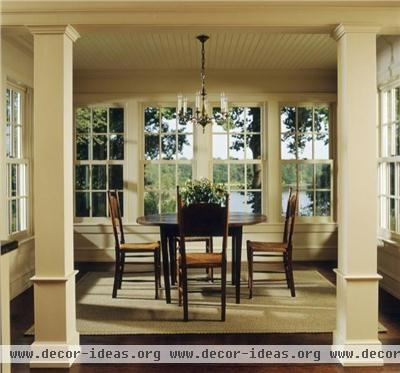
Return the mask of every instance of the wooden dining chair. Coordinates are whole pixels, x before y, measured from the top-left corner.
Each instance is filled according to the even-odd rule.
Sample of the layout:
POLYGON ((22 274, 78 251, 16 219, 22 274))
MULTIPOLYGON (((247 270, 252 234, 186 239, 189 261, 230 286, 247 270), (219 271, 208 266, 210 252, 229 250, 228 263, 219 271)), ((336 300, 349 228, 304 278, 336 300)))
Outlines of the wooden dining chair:
MULTIPOLYGON (((115 271, 112 297, 116 299, 118 289, 121 289, 122 283, 124 281, 130 281, 123 279, 125 263, 126 258, 147 258, 152 257, 154 262, 155 284, 155 298, 158 299, 159 287, 161 287, 161 275, 160 242, 139 243, 126 243, 125 240, 120 207, 119 199, 117 191, 107 191, 110 217, 111 218, 115 243, 115 271)), ((127 264, 147 264, 150 262, 136 262, 128 261, 127 264)))
MULTIPOLYGON (((298 196, 298 191, 292 192, 292 188, 290 188, 289 193, 284 227, 283 238, 281 242, 267 242, 247 241, 248 273, 249 298, 251 299, 253 295, 254 271, 254 257, 277 257, 281 256, 283 260, 284 271, 286 279, 287 285, 291 292, 291 296, 295 298, 295 288, 292 264, 292 250, 293 248, 292 241, 295 223, 295 218, 297 210, 298 196)), ((258 261, 255 263, 274 263, 270 261, 258 261)))
POLYGON ((177 261, 178 273, 178 281, 179 305, 182 305, 182 297, 183 301, 184 321, 188 321, 188 280, 187 273, 188 269, 201 268, 221 268, 221 321, 225 321, 226 313, 226 253, 228 230, 229 195, 226 195, 223 206, 212 203, 200 203, 183 206, 180 194, 178 194, 178 219, 180 236, 179 237, 179 256, 177 261), (191 237, 218 237, 222 237, 222 247, 220 253, 213 252, 187 253, 186 247, 187 239, 191 237))

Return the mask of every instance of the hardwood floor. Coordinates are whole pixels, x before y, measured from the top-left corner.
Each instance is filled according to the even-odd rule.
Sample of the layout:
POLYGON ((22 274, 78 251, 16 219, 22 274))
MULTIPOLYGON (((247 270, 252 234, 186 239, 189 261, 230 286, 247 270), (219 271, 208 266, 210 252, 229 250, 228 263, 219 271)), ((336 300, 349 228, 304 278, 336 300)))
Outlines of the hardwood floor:
MULTIPOLYGON (((81 336, 81 344, 166 344, 170 345, 189 344, 276 344, 332 344, 332 333, 319 333, 311 334, 299 333, 297 334, 251 334, 179 335, 105 336, 81 336)), ((344 368, 336 364, 318 365, 279 364, 271 365, 246 365, 240 364, 210 365, 206 364, 192 365, 181 364, 177 365, 163 364, 146 365, 142 364, 131 365, 119 364, 96 364, 75 365, 68 371, 89 373, 100 372, 171 372, 186 371, 190 369, 191 373, 202 372, 231 372, 235 371, 256 373, 265 371, 272 372, 351 372, 400 372, 399 365, 387 365, 383 367, 359 368, 344 368)), ((29 344, 33 343, 33 337, 24 336, 24 332, 33 324, 33 290, 30 288, 11 302, 11 316, 12 344, 29 344)), ((380 295, 380 321, 389 330, 385 333, 380 333, 380 340, 385 344, 400 344, 400 301, 381 290, 380 295)), ((335 275, 332 270, 336 263, 316 263, 294 263, 294 269, 316 269, 330 281, 335 283, 335 275)), ((78 265, 80 276, 89 271, 110 269, 108 264, 91 263, 78 265)), ((16 364, 12 368, 12 372, 29 372, 28 365, 16 364)), ((44 373, 61 370, 43 369, 44 373)), ((39 373, 42 369, 35 369, 39 373)))

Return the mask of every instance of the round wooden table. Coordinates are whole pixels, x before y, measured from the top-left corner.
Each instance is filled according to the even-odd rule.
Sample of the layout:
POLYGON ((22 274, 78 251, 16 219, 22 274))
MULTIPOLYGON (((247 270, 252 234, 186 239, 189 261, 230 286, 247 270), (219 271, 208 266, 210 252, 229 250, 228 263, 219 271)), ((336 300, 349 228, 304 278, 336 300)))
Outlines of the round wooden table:
MULTIPOLYGON (((160 226, 161 247, 162 253, 164 281, 167 303, 171 303, 170 282, 170 263, 169 256, 176 252, 173 246, 174 238, 180 235, 176 213, 169 214, 158 214, 142 216, 137 219, 138 224, 150 226, 160 226)), ((232 237, 232 283, 236 288, 236 303, 240 303, 240 289, 241 267, 241 257, 243 226, 248 225, 255 225, 266 221, 267 217, 261 214, 240 212, 229 212, 229 226, 228 235, 232 237)), ((171 280, 174 283, 174 276, 171 280)))

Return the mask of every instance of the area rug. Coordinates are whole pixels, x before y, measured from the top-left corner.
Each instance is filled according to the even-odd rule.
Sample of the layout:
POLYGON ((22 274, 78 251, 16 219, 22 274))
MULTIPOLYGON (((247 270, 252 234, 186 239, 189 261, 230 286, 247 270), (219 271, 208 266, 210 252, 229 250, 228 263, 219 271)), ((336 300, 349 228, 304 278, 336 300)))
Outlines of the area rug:
MULTIPOLYGON (((172 289, 172 304, 166 304, 163 293, 158 301, 154 299, 154 284, 144 277, 137 278, 132 282, 125 282, 116 299, 111 298, 113 277, 111 273, 95 272, 89 273, 80 280, 77 285, 77 329, 83 335, 179 334, 224 333, 317 333, 332 332, 335 326, 336 291, 334 286, 316 271, 295 271, 296 297, 292 298, 284 282, 275 281, 255 285, 253 299, 248 300, 248 290, 244 283, 241 290, 242 304, 235 304, 234 286, 227 286, 227 313, 225 322, 220 322, 220 308, 219 281, 214 284, 206 283, 201 277, 189 282, 189 299, 189 322, 182 322, 183 310, 177 303, 177 291, 172 289)), ((273 280, 281 274, 270 275, 269 280, 273 280)), ((26 334, 34 334, 33 326, 26 334)))

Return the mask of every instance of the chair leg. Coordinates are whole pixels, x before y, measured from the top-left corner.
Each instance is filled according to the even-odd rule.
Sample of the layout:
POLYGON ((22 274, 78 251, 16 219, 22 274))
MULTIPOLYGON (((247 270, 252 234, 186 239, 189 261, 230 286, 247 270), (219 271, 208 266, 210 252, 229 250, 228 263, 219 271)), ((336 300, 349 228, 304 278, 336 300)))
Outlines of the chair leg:
POLYGON ((226 319, 226 263, 225 260, 222 264, 221 269, 221 321, 225 321, 226 319))
POLYGON ((119 279, 120 275, 119 276, 120 266, 120 261, 119 254, 116 254, 115 265, 114 281, 113 285, 112 298, 116 298, 117 294, 118 287, 119 283, 119 279))
POLYGON ((288 256, 288 270, 290 277, 290 286, 291 296, 294 297, 296 296, 295 291, 294 277, 293 275, 292 258, 290 253, 288 256))
POLYGON ((248 267, 248 281, 249 295, 249 299, 251 299, 253 295, 253 253, 249 245, 249 242, 247 242, 247 247, 248 267))
POLYGON ((183 300, 183 305, 184 317, 184 321, 188 321, 188 293, 187 274, 187 270, 186 268, 182 268, 182 280, 183 300))
MULTIPOLYGON (((213 237, 211 236, 209 241, 210 245, 209 249, 210 253, 213 253, 213 237)), ((213 284, 214 280, 214 271, 212 266, 210 270, 211 277, 211 281, 213 284)))
POLYGON ((178 267, 178 303, 179 307, 182 306, 182 272, 179 266, 178 267))
POLYGON ((286 280, 287 284, 287 288, 290 289, 291 285, 290 285, 291 283, 289 270, 288 261, 287 253, 283 253, 283 261, 285 273, 286 280))
POLYGON ((155 299, 158 299, 159 297, 159 293, 158 289, 159 283, 159 279, 158 270, 159 272, 158 265, 158 260, 159 252, 160 251, 156 250, 154 252, 154 267, 155 285, 155 299))
MULTIPOLYGON (((207 279, 210 280, 210 275, 211 267, 206 267, 206 269, 207 279)), ((209 241, 206 241, 206 253, 210 253, 210 250, 209 241)))
POLYGON ((169 241, 168 243, 169 247, 170 263, 171 282, 171 286, 176 284, 176 267, 175 269, 176 262, 175 257, 176 259, 177 241, 175 237, 169 237, 169 241))
POLYGON ((120 269, 118 285, 118 289, 121 289, 122 285, 123 274, 125 265, 125 253, 122 253, 120 259, 120 269))

